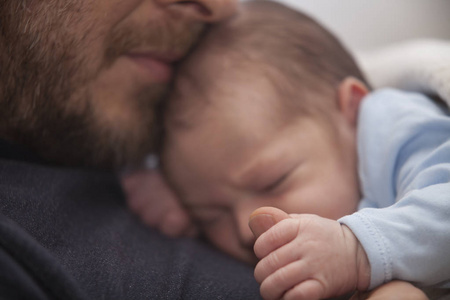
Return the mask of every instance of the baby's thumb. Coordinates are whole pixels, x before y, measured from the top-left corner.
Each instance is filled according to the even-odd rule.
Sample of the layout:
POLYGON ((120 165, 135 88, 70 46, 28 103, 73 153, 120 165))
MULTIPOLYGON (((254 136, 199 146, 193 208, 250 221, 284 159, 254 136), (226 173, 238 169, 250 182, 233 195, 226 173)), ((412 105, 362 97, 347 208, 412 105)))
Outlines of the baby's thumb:
POLYGON ((273 207, 262 207, 257 209, 250 215, 249 220, 249 226, 253 233, 256 239, 263 233, 269 229, 274 225, 284 219, 291 218, 288 214, 281 210, 273 207))

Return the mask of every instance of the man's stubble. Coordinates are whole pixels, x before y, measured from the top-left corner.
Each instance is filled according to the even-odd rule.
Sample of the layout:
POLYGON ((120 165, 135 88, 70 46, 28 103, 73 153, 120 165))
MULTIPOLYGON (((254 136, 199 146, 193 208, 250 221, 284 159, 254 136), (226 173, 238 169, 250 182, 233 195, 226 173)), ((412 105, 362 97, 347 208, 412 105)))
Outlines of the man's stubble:
POLYGON ((131 49, 144 45, 154 45, 161 49, 186 51, 201 32, 201 26, 190 27, 185 24, 159 21, 152 26, 144 28, 135 24, 124 24, 105 32, 99 31, 98 36, 94 36, 78 31, 82 26, 85 32, 90 32, 96 24, 83 18, 83 11, 76 1, 49 1, 45 4, 37 4, 24 0, 20 4, 10 1, 0 9, 0 122, 0 135, 4 138, 27 147, 49 162, 67 165, 107 168, 119 168, 127 164, 137 163, 149 152, 153 150, 156 121, 155 111, 158 104, 167 94, 168 84, 153 84, 136 90, 124 107, 123 116, 119 116, 115 121, 104 117, 108 104, 108 99, 97 99, 93 93, 93 85, 102 73, 113 65, 116 59, 131 49), (104 40, 101 59, 94 63, 86 50, 95 37, 104 40))

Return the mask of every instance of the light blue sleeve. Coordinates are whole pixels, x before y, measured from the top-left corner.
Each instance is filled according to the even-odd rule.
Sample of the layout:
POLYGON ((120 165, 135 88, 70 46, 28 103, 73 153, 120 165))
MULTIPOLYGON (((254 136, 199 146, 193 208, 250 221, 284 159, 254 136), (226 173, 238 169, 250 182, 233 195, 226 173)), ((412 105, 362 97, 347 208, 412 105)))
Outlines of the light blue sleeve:
POLYGON ((363 196, 358 212, 340 219, 341 223, 349 226, 363 246, 368 256, 371 267, 371 289, 393 279, 399 279, 413 282, 419 285, 450 288, 450 117, 447 112, 423 96, 389 90, 385 90, 373 94, 364 99, 360 111, 358 129, 359 170, 363 196))

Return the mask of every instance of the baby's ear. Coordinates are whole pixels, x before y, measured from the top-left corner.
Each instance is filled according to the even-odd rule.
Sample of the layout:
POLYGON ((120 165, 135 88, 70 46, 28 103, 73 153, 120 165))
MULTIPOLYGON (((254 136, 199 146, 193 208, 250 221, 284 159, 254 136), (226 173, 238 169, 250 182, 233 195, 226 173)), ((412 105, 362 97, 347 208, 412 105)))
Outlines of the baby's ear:
POLYGON ((359 108, 359 106, 362 100, 368 93, 368 89, 364 83, 357 79, 353 77, 347 77, 339 84, 338 91, 338 100, 339 108, 345 119, 349 122, 351 126, 356 127, 359 108))

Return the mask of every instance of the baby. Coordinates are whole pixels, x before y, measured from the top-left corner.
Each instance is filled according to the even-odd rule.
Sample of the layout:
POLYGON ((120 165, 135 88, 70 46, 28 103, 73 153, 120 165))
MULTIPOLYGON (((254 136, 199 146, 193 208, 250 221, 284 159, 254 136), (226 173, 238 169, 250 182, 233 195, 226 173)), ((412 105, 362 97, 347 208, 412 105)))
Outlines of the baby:
MULTIPOLYGON (((447 253, 450 242, 450 121, 447 111, 424 96, 391 90, 369 93, 363 77, 353 59, 334 37, 310 18, 272 2, 257 1, 244 4, 241 13, 234 19, 209 31, 199 46, 181 67, 173 95, 166 109, 164 144, 161 154, 162 170, 186 210, 209 240, 219 248, 246 262, 256 263, 255 275, 265 299, 317 299, 342 295, 355 290, 368 290, 395 279, 409 281, 421 286, 450 288, 450 257, 447 253)), ((142 212, 144 206, 156 211, 166 204, 173 217, 158 222, 175 225, 179 216, 177 229, 188 230, 186 218, 172 201, 161 203, 162 203, 134 204, 142 212)), ((163 186, 167 199, 175 197, 163 186)))

